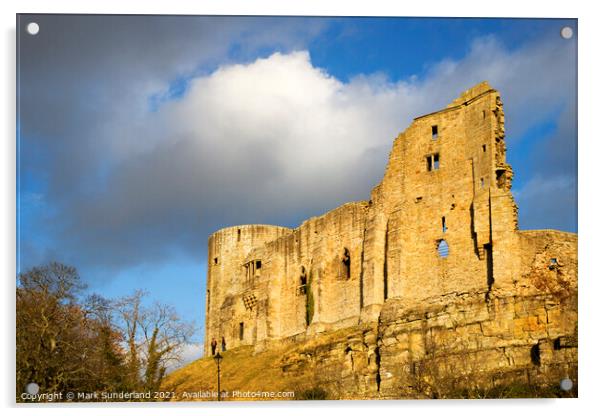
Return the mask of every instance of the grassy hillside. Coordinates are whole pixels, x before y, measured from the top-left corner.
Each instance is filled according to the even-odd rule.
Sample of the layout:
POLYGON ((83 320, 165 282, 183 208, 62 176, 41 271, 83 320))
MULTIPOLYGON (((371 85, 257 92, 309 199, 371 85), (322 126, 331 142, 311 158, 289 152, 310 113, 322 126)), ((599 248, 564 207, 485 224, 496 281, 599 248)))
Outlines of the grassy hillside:
MULTIPOLYGON (((228 393, 226 400, 257 400, 332 399, 341 398, 333 392, 332 386, 323 380, 332 380, 340 378, 339 369, 329 370, 323 366, 318 369, 314 366, 304 366, 285 373, 283 367, 291 366, 287 358, 308 355, 315 357, 326 357, 325 352, 334 348, 340 349, 343 355, 343 347, 337 344, 355 337, 365 328, 359 326, 320 335, 304 342, 290 344, 277 348, 271 346, 269 350, 254 355, 252 346, 241 347, 222 353, 223 357, 221 364, 221 390, 228 393), (286 397, 233 397, 234 392, 294 392, 294 398, 290 394, 286 397)), ((192 401, 201 400, 217 400, 216 396, 212 397, 206 392, 217 392, 217 369, 213 357, 206 357, 193 362, 167 376, 162 385, 162 391, 175 391, 177 396, 174 400, 192 401)))
MULTIPOLYGON (((310 376, 293 378, 285 377, 279 364, 282 356, 295 347, 276 349, 253 355, 253 347, 241 347, 222 353, 223 359, 220 365, 221 369, 221 391, 228 395, 224 400, 289 400, 297 398, 319 398, 322 393, 313 384, 310 376), (290 393, 285 397, 240 397, 248 392, 290 392, 294 392, 295 397, 290 397, 290 393)), ((192 401, 203 400, 217 400, 216 395, 207 397, 206 392, 217 392, 217 369, 215 361, 211 356, 197 360, 167 376, 162 386, 162 391, 175 391, 178 397, 174 400, 192 401)))

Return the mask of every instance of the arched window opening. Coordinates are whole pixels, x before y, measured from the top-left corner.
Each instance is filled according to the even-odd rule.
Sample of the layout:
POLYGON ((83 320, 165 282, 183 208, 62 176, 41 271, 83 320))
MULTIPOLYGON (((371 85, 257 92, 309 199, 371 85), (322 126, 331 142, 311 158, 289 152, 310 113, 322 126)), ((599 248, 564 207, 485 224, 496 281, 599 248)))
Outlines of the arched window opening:
POLYGON ((299 284, 297 292, 298 295, 305 295, 307 292, 307 274, 304 266, 301 266, 301 268, 299 280, 299 284))
POLYGON ((302 266, 301 269, 300 281, 300 285, 302 285, 303 286, 307 284, 307 275, 304 266, 302 266))
POLYGON ((350 253, 348 249, 344 247, 342 262, 344 271, 344 275, 347 280, 351 277, 350 270, 351 259, 350 258, 350 253))
POLYGON ((449 253, 449 248, 448 243, 444 240, 439 240, 437 247, 437 249, 438 253, 441 258, 447 258, 449 253))
POLYGON ((540 345, 538 344, 534 344, 536 345, 533 345, 530 352, 532 365, 539 366, 541 365, 541 356, 540 345))

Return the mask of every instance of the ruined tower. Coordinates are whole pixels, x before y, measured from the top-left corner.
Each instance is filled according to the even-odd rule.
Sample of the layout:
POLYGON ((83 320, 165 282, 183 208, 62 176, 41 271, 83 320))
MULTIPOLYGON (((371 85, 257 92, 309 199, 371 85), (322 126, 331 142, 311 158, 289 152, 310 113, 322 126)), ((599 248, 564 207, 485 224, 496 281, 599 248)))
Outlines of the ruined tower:
POLYGON ((497 298, 541 290, 531 277, 540 272, 576 289, 576 235, 551 230, 518 231, 517 208, 511 192, 513 172, 507 162, 503 104, 498 92, 485 81, 466 91, 444 109, 418 118, 394 140, 383 179, 372 191, 370 200, 347 203, 318 217, 310 218, 294 229, 264 225, 235 226, 219 230, 210 237, 207 280, 205 351, 209 351, 210 339, 225 337, 228 346, 254 345, 257 350, 269 348, 271 344, 305 339, 324 332, 378 322, 387 304, 408 307, 463 294, 476 294, 485 306, 497 298))

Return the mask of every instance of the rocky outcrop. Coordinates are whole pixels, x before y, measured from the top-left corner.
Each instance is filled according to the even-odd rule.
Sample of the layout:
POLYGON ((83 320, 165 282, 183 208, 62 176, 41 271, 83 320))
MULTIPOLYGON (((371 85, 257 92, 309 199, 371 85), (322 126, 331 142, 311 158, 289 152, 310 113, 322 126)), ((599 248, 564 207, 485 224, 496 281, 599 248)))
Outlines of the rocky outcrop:
POLYGON ((467 391, 487 392, 499 386, 514 383, 542 386, 557 386, 564 377, 577 381, 577 294, 537 294, 529 296, 492 296, 485 302, 485 293, 451 295, 420 305, 406 306, 401 299, 387 303, 381 315, 378 340, 380 355, 380 393, 389 396, 455 397, 467 391))
POLYGON ((494 292, 486 302, 486 292, 478 293, 454 293, 416 305, 409 305, 399 298, 386 302, 377 325, 366 325, 317 337, 298 343, 298 348, 285 354, 280 363, 284 377, 291 379, 309 379, 326 390, 331 397, 352 399, 371 398, 433 398, 483 396, 498 397, 501 386, 518 385, 542 388, 558 386, 561 380, 568 378, 576 385, 577 379, 577 293, 538 293, 527 296, 497 296, 494 292))
POLYGON ((305 342, 300 343, 298 348, 284 355, 280 363, 284 376, 290 380, 306 380, 309 386, 318 386, 326 391, 329 397, 347 399, 371 398, 377 395, 380 360, 377 338, 378 334, 377 326, 364 325, 355 328, 339 331, 326 335, 315 337, 305 342))

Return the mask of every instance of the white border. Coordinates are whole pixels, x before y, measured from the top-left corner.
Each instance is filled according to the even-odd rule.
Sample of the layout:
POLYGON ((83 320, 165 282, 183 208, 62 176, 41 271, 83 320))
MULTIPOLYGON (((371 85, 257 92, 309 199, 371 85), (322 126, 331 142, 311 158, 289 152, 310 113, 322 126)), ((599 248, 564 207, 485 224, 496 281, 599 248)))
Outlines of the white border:
POLYGON ((365 414, 371 407, 377 407, 379 412, 395 413, 448 414, 504 415, 524 411, 549 415, 586 413, 593 408, 599 395, 601 370, 599 350, 602 345, 598 320, 601 267, 595 263, 601 233, 598 197, 601 140, 599 108, 601 64, 599 51, 600 21, 594 7, 573 1, 552 1, 533 3, 515 0, 472 2, 468 0, 438 1, 387 2, 378 0, 302 1, 233 0, 190 2, 180 0, 131 2, 113 0, 93 1, 53 0, 41 1, 2 2, 0 16, 3 31, 1 80, 4 93, 0 114, 3 128, 1 193, 3 197, 1 222, 3 230, 0 251, 4 268, 4 312, 2 316, 2 375, 0 385, 3 407, 9 407, 8 414, 22 410, 27 414, 35 413, 31 406, 14 408, 14 334, 15 212, 15 13, 66 13, 148 14, 344 15, 353 16, 452 16, 475 17, 567 17, 579 19, 579 219, 579 325, 580 329, 579 376, 580 399, 568 400, 445 401, 366 402, 240 403, 200 404, 133 406, 98 404, 80 407, 58 405, 36 409, 50 415, 114 413, 125 406, 128 414, 137 415, 214 413, 218 408, 220 414, 247 413, 305 415, 309 412, 330 412, 339 408, 347 414, 365 414))

